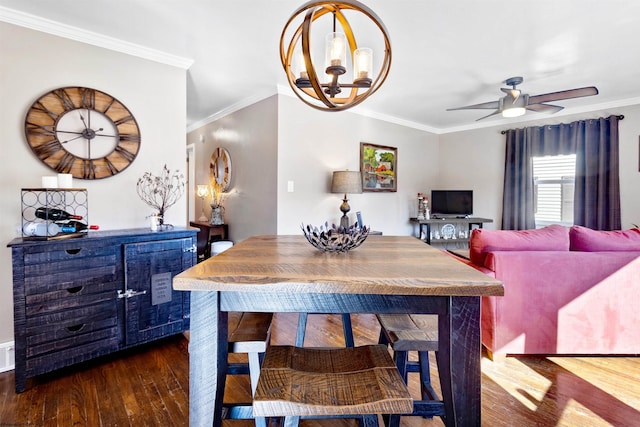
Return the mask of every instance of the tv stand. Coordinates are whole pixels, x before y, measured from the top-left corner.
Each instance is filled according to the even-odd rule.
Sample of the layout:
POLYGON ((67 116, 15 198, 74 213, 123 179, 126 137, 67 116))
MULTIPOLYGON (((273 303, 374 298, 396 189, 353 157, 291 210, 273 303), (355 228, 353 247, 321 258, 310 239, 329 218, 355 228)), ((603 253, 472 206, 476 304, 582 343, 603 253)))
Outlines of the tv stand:
POLYGON ((411 223, 418 226, 416 237, 431 245, 440 247, 447 249, 468 248, 469 244, 470 233, 475 228, 483 228, 483 223, 492 223, 493 219, 464 216, 458 216, 456 217, 440 217, 427 220, 419 220, 416 218, 410 218, 411 223))

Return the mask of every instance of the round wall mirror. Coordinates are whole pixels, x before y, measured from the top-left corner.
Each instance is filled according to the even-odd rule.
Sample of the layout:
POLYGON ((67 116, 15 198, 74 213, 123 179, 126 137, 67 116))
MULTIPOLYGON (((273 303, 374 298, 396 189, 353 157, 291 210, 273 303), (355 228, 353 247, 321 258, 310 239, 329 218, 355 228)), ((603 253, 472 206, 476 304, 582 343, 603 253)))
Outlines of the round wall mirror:
POLYGON ((212 154, 210 164, 210 176, 212 183, 214 182, 222 186, 222 191, 225 192, 229 190, 231 181, 231 174, 232 170, 231 159, 229 153, 225 148, 217 147, 212 154))

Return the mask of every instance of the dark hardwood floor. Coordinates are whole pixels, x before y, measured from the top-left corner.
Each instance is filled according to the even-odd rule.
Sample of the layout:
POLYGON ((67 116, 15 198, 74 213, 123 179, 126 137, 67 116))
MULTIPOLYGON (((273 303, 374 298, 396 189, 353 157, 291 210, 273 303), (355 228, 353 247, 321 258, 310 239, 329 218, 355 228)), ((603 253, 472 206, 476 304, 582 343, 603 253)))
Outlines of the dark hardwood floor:
MULTIPOLYGON (((184 337, 179 336, 70 368, 30 380, 27 392, 15 395, 13 371, 0 374, 0 426, 61 426, 188 426, 188 342, 184 337)), ((640 426, 640 357, 510 357, 501 362, 491 362, 485 355, 482 360, 483 426, 589 426, 640 426)), ((340 316, 310 316, 306 345, 341 345, 343 341, 340 316)), ((375 316, 359 315, 352 318, 356 345, 376 342, 379 331, 375 316)), ((294 340, 297 314, 276 315, 272 340, 275 344, 292 344, 294 340)), ((228 379, 226 395, 230 401, 245 401, 250 398, 247 377, 228 379)), ((427 420, 415 417, 403 417, 402 425, 408 427, 442 426, 441 419, 427 420)), ((353 421, 303 421, 302 426, 353 426, 353 421)), ((225 421, 225 427, 254 425, 249 421, 225 421)), ((432 358, 433 382, 437 384, 437 372, 432 358)), ((417 397, 417 383, 412 379, 411 387, 417 397)))

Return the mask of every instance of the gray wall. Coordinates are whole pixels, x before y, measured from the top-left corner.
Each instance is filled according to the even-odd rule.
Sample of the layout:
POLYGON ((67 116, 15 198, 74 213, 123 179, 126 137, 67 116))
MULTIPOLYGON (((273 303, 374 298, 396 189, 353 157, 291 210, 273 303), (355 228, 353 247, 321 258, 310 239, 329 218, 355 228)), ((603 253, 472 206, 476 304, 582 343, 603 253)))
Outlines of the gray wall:
MULTIPOLYGON (((236 243, 250 236, 260 234, 277 234, 277 196, 276 192, 278 140, 277 135, 277 97, 273 96, 201 127, 188 133, 187 140, 196 147, 196 181, 193 185, 209 183, 210 160, 212 154, 218 146, 228 149, 231 158, 232 172, 231 187, 224 200, 226 222, 229 226, 230 239, 236 243)), ((201 214, 201 200, 197 197, 195 211, 196 217, 201 214)), ((210 215, 210 199, 205 199, 205 214, 210 215)))
POLYGON ((280 96, 278 119, 278 234, 300 234, 300 223, 319 225, 326 221, 338 223, 341 215, 339 209, 343 195, 330 193, 331 173, 336 170, 359 170, 360 152, 360 142, 397 147, 397 192, 372 192, 349 195, 351 224, 355 221, 355 212, 361 210, 365 224, 388 235, 405 235, 413 233, 413 228, 408 221, 408 217, 416 215, 417 204, 416 193, 429 191, 437 180, 439 170, 438 157, 439 146, 437 135, 348 112, 332 113, 315 110, 303 104, 296 98, 280 96), (294 193, 287 192, 287 181, 294 181, 294 193))

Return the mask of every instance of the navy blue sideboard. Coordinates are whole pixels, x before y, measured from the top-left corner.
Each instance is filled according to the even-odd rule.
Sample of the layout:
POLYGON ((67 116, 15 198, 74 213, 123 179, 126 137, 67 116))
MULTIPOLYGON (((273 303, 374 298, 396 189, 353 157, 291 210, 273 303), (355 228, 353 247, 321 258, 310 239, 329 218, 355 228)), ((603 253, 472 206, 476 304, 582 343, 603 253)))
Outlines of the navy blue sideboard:
POLYGON ((92 232, 85 237, 64 240, 28 241, 18 238, 7 244, 12 250, 15 352, 15 392, 25 391, 27 378, 187 330, 189 326, 189 292, 173 291, 172 277, 196 263, 196 229, 177 228, 167 231, 153 232, 145 228, 92 232))

